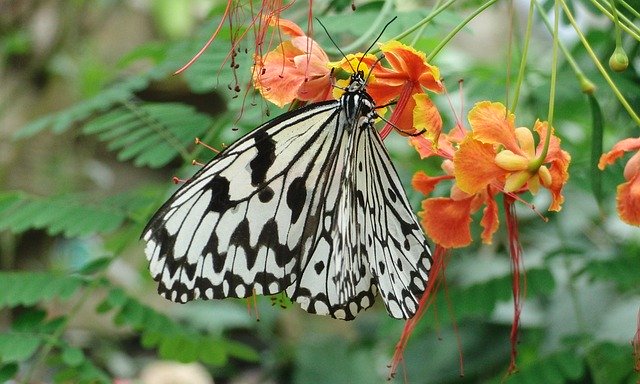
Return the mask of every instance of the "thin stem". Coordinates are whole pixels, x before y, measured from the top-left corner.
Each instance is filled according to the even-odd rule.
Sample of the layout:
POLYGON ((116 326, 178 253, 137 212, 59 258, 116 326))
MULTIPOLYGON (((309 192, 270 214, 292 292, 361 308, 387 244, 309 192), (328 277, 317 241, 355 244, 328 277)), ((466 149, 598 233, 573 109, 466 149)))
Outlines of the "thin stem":
MULTIPOLYGON (((568 63, 571 67, 579 80, 582 81, 587 78, 586 77, 571 53, 567 48, 562 42, 563 41, 558 41, 558 46, 562 51, 568 63)), ((541 19, 550 33, 553 31, 552 27, 544 11, 540 5, 536 0, 532 0, 536 8, 541 19)))
POLYGON ((557 0, 561 2, 567 18, 578 35, 584 47, 605 80, 608 84, 619 101, 636 124, 640 126, 640 119, 617 87, 598 59, 595 53, 589 44, 586 38, 577 25, 575 20, 569 8, 564 0, 557 0))
MULTIPOLYGON (((393 0, 385 0, 381 9, 377 17, 366 31, 357 39, 350 44, 341 49, 345 52, 351 52, 357 50, 361 46, 367 43, 371 42, 373 36, 380 31, 380 27, 382 23, 389 19, 389 15, 395 3, 393 0)), ((337 55, 340 53, 331 49, 325 49, 326 52, 331 55, 337 55)), ((375 53, 376 51, 372 49, 371 53, 375 53)))
POLYGON ((523 82, 527 63, 527 59, 529 44, 531 37, 533 21, 534 7, 534 0, 530 0, 530 5, 527 22, 527 28, 525 33, 523 51, 517 79, 516 82, 514 92, 514 96, 512 101, 510 110, 515 112, 519 99, 520 90, 523 82))
POLYGON ((616 47, 621 47, 622 43, 620 24, 621 24, 620 21, 616 5, 616 0, 608 0, 610 1, 610 5, 614 19, 614 26, 616 43, 616 47))
POLYGON ((432 61, 435 57, 449 42, 456 34, 472 20, 486 9, 498 1, 499 0, 489 0, 472 13, 449 33, 434 49, 428 56, 427 59, 428 62, 432 61))
POLYGON ((640 40, 640 29, 632 21, 628 19, 625 15, 621 14, 614 8, 612 13, 609 9, 604 7, 601 3, 596 0, 591 0, 592 4, 597 7, 600 11, 615 23, 619 27, 624 30, 636 40, 640 40), (625 22, 621 23, 619 21, 620 19, 625 22))
POLYGON ((426 17, 417 23, 400 34, 392 38, 392 40, 400 40, 412 33, 421 28, 433 19, 439 14, 454 3, 457 0, 449 0, 440 6, 436 8, 436 7, 433 8, 431 13, 426 17))
POLYGON ((627 10, 630 13, 635 17, 638 18, 640 18, 640 13, 624 0, 618 0, 627 10))

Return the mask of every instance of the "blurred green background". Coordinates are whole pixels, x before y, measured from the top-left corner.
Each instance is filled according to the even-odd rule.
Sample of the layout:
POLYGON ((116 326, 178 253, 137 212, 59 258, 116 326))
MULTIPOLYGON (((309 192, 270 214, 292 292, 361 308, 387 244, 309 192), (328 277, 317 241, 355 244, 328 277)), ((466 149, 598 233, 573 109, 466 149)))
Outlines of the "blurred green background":
MULTIPOLYGON (((405 324, 388 317, 380 303, 350 323, 309 315, 282 297, 258 297, 259 322, 242 299, 174 304, 160 298, 149 275, 139 235, 149 217, 173 191, 171 176, 186 178, 196 170, 190 160, 207 161, 213 154, 193 144, 194 136, 213 146, 229 143, 280 111, 247 88, 254 45, 250 36, 239 45, 238 70, 232 72, 227 59, 232 37, 241 30, 225 27, 205 54, 181 76, 171 75, 202 47, 218 24, 227 3, 207 0, 106 0, 84 1, 0 1, 0 374, 0 381, 24 382, 211 383, 367 383, 386 381, 394 348, 405 324)), ((524 205, 518 205, 519 227, 528 279, 518 347, 518 373, 507 377, 510 348, 509 333, 513 315, 511 279, 506 228, 502 225, 491 246, 478 244, 451 253, 445 286, 413 334, 394 382, 638 383, 632 340, 638 329, 640 302, 640 230, 622 223, 615 213, 615 186, 622 182, 623 160, 597 176, 603 186, 599 200, 593 195, 591 178, 594 125, 589 104, 564 56, 560 58, 554 126, 573 159, 562 212, 545 214, 546 222, 524 205)), ((445 120, 445 130, 453 126, 454 113, 464 116, 473 103, 483 100, 504 101, 518 69, 528 2, 495 4, 466 26, 435 59, 451 95, 453 110, 444 94, 435 98, 445 120), (462 97, 456 93, 458 79, 464 79, 462 97), (509 34, 515 44, 509 52, 509 34)), ((347 45, 366 31, 380 12, 399 16, 381 40, 391 38, 426 16, 434 6, 417 1, 390 6, 380 1, 357 2, 353 13, 350 1, 313 1, 313 10, 339 44, 347 45)), ((552 38, 541 22, 535 24, 517 118, 518 125, 532 126, 536 118, 547 119, 552 38)), ((622 138, 639 136, 640 130, 616 100, 568 25, 563 25, 561 37, 589 79, 599 87, 595 95, 604 113, 604 151, 622 138)), ((604 64, 615 47, 612 23, 587 1, 570 4, 581 17, 578 22, 604 64)), ((421 161, 403 137, 393 134, 386 143, 417 212, 423 197, 409 186, 414 171, 440 172, 438 161, 421 161)), ((447 9, 423 30, 420 38, 408 37, 415 47, 428 53, 481 2, 467 1, 447 9)), ((631 68, 612 77, 637 112, 640 94, 638 40, 624 37, 631 68)), ((306 27, 308 2, 297 2, 282 15, 306 27)), ((248 26, 249 2, 243 2, 236 15, 233 28, 248 26)), ((550 198, 546 193, 525 197, 544 213, 550 198)), ((330 43, 317 24, 315 38, 337 60, 330 43)))

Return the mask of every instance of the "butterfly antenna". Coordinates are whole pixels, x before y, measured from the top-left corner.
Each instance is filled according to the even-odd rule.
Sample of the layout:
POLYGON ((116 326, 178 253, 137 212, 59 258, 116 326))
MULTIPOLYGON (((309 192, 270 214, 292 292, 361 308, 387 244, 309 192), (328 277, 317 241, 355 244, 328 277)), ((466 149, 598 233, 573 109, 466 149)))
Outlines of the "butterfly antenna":
MULTIPOLYGON (((389 25, 397 19, 397 16, 395 16, 384 26, 379 34, 373 42, 367 49, 364 53, 358 65, 358 69, 361 62, 362 62, 362 58, 364 58, 366 55, 380 39, 385 31, 389 25)), ((374 67, 381 59, 380 57, 374 64, 374 67)))
POLYGON ((316 21, 320 24, 323 29, 332 43, 337 49, 349 65, 354 73, 356 72, 356 69, 352 66, 350 62, 347 58, 345 54, 333 39, 326 28, 320 20, 316 16, 316 21))

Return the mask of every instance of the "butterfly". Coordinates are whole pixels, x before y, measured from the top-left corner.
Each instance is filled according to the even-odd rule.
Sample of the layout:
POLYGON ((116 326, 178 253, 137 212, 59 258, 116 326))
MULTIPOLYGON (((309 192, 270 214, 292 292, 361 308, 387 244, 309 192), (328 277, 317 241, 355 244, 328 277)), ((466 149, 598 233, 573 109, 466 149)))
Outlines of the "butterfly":
POLYGON ((182 303, 197 299, 245 298, 256 294, 271 295, 285 291, 289 298, 308 312, 351 321, 360 311, 371 307, 379 292, 390 316, 401 319, 413 317, 425 288, 432 261, 427 241, 412 210, 393 164, 373 123, 378 116, 374 101, 366 91, 366 80, 362 71, 356 71, 340 99, 314 103, 286 113, 256 128, 222 151, 179 188, 154 215, 146 226, 141 237, 146 243, 145 251, 151 274, 158 283, 158 292, 167 299, 182 303))

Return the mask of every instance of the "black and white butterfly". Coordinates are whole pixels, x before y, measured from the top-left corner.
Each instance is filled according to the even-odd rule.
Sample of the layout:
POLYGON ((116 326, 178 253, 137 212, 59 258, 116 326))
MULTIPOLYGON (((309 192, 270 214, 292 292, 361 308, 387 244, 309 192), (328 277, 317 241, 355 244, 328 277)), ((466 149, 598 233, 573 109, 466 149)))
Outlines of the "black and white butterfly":
POLYGON ((427 243, 380 137, 373 124, 377 116, 373 99, 366 91, 366 81, 361 71, 356 71, 340 99, 316 103, 284 114, 260 126, 225 149, 187 181, 155 214, 143 231, 142 238, 147 242, 145 251, 153 278, 159 283, 158 292, 167 299, 182 303, 195 299, 244 298, 255 294, 270 295, 284 291, 306 311, 345 320, 353 319, 357 313, 372 306, 379 291, 388 312, 394 318, 408 319, 414 315, 426 286, 432 260, 427 243))

